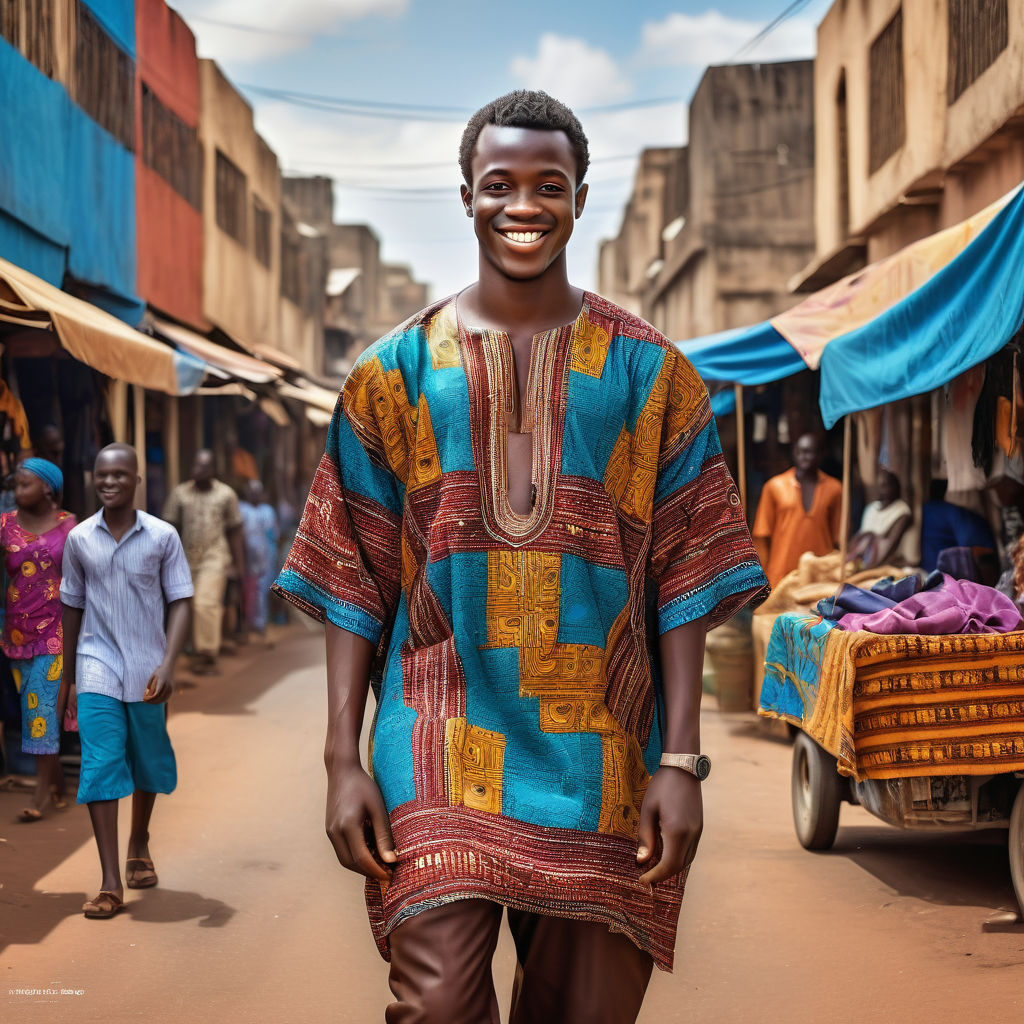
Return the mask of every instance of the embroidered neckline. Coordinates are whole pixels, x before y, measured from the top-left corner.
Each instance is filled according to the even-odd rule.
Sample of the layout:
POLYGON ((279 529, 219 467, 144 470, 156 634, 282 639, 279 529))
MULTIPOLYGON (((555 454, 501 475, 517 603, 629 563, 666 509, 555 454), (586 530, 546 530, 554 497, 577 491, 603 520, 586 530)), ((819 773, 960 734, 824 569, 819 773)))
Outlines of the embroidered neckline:
POLYGON ((574 322, 534 335, 525 393, 520 396, 521 410, 515 408, 515 396, 519 391, 511 342, 506 332, 465 327, 455 301, 456 318, 471 407, 471 434, 479 482, 483 525, 492 538, 518 548, 542 535, 552 520, 562 456, 569 360, 573 340, 589 323, 590 296, 585 291, 581 310, 574 322), (536 497, 529 513, 514 512, 508 501, 508 417, 519 411, 520 430, 532 432, 532 480, 536 497))

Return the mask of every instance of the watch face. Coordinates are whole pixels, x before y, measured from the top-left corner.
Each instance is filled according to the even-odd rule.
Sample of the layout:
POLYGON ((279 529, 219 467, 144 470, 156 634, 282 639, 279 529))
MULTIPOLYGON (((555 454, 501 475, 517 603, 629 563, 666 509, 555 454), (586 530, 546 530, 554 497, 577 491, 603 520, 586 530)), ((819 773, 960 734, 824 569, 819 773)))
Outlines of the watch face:
POLYGON ((711 760, 705 755, 700 755, 697 759, 695 766, 695 773, 698 779, 703 782, 708 776, 711 769, 711 760))

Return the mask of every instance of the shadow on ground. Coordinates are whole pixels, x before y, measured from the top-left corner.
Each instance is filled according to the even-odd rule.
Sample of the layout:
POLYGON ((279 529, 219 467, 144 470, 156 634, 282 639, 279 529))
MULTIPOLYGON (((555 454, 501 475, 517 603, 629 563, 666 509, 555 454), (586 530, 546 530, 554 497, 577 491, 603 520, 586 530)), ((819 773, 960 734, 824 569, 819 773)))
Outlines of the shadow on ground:
POLYGON ((235 910, 220 900, 203 896, 194 892, 158 888, 141 891, 126 890, 126 909, 133 920, 151 923, 170 923, 197 919, 198 927, 224 927, 235 914, 235 910))
MULTIPOLYGON (((39 943, 66 917, 81 913, 82 904, 94 893, 57 894, 40 892, 36 883, 85 843, 92 843, 92 830, 86 809, 71 802, 66 810, 52 812, 39 823, 18 824, 17 814, 31 799, 28 790, 0 791, 0 953, 9 945, 39 943)), ((249 645, 239 648, 240 654, 223 659, 222 675, 197 679, 188 675, 184 657, 179 663, 177 678, 182 685, 172 699, 171 716, 185 711, 226 715, 250 714, 249 706, 291 672, 317 664, 324 657, 323 632, 318 626, 314 632, 295 625, 277 632, 277 643, 270 649, 249 645)), ((220 901, 191 893, 157 889, 146 891, 144 900, 132 890, 125 890, 133 919, 145 921, 179 921, 196 917, 204 928, 224 925, 235 912, 220 901)), ((121 833, 128 827, 129 811, 126 803, 121 812, 121 833)))
POLYGON ((1006 830, 987 830, 980 832, 919 832, 900 830, 880 822, 877 827, 840 827, 835 846, 827 856, 844 856, 900 895, 943 906, 974 906, 993 910, 1016 910, 1017 904, 1010 876, 1006 830))

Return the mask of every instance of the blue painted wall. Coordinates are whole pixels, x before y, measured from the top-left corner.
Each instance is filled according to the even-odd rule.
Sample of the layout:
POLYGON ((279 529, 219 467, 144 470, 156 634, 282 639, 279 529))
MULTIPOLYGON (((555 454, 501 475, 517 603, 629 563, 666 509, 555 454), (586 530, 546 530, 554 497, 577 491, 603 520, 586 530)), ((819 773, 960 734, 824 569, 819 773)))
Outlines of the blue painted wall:
MULTIPOLYGON (((0 94, 15 101, 0 103, 0 140, 18 140, 14 145, 0 145, 0 256, 61 287, 65 271, 97 291, 90 299, 130 323, 138 323, 144 307, 136 292, 135 157, 79 108, 61 85, 48 79, 5 40, 0 39, 0 94)), ((90 4, 102 21, 115 27, 119 42, 123 35, 134 50, 134 3, 118 0, 90 4)))

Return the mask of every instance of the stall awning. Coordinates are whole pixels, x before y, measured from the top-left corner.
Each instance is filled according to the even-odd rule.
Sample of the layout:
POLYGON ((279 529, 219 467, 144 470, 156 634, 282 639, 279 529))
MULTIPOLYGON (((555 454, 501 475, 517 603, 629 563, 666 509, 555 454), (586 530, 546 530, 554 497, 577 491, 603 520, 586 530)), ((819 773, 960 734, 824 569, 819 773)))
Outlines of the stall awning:
POLYGON ((191 330, 154 317, 152 323, 154 331, 171 342, 178 348, 206 362, 226 375, 240 380, 258 384, 270 383, 281 378, 284 374, 280 369, 264 361, 215 343, 191 330))
POLYGON ((93 305, 69 295, 40 278, 5 260, 0 257, 0 320, 22 326, 53 330, 65 350, 76 359, 109 377, 157 391, 175 395, 190 394, 199 386, 205 374, 205 363, 188 353, 176 351, 138 331, 93 305))
POLYGON ((821 409, 829 426, 847 411, 869 408, 938 387, 1006 344, 1024 316, 1018 290, 1024 286, 1024 237, 1020 234, 1024 193, 1020 186, 973 217, 917 242, 811 295, 788 311, 760 324, 677 343, 704 379, 753 385, 771 383, 805 369, 822 369, 821 409), (973 330, 954 338, 967 318, 973 321, 973 330), (973 348, 962 342, 970 336, 973 348))
POLYGON ((770 383, 790 376, 807 368, 800 356, 789 342, 767 321, 752 327, 735 329, 677 343, 678 347, 705 380, 734 382, 750 386, 770 383))
POLYGON ((996 353, 1007 344, 1024 323, 1024 189, 1020 190, 977 237, 953 260, 918 289, 861 328, 831 340, 821 355, 820 405, 825 425, 830 427, 844 415, 935 390, 996 353))
POLYGON ((298 384, 280 383, 277 388, 278 392, 282 397, 296 400, 305 404, 307 408, 307 417, 315 426, 325 426, 329 424, 337 402, 338 397, 336 393, 309 382, 302 382, 298 384))

